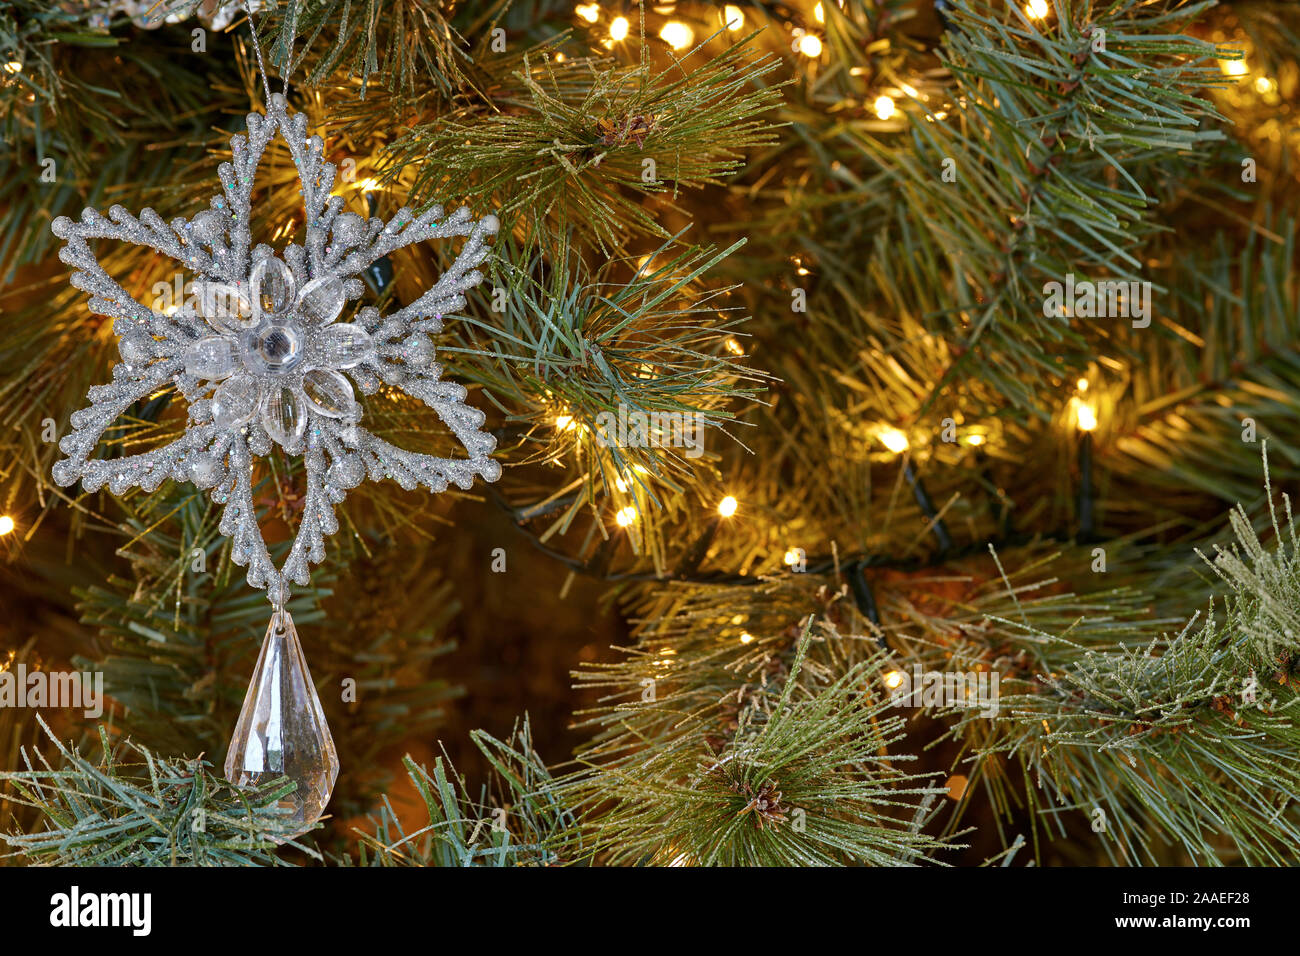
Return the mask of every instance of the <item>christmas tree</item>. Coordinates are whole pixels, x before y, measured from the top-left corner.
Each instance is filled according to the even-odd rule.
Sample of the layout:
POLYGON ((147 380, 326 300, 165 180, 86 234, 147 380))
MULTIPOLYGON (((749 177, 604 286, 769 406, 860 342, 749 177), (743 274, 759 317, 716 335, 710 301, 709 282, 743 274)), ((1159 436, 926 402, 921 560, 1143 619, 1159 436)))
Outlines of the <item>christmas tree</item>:
POLYGON ((1150 865, 1291 863, 1300 833, 1300 545, 1288 491, 1300 476, 1300 289, 1296 277, 1295 105, 1300 98, 1300 7, 1266 0, 864 0, 653 4, 528 0, 18 1, 1 3, 0 376, 0 825, 9 864, 604 865, 1150 865), (266 772, 245 773, 259 734, 256 688, 278 666, 295 675, 266 772), (246 308, 261 325, 223 324, 246 308))

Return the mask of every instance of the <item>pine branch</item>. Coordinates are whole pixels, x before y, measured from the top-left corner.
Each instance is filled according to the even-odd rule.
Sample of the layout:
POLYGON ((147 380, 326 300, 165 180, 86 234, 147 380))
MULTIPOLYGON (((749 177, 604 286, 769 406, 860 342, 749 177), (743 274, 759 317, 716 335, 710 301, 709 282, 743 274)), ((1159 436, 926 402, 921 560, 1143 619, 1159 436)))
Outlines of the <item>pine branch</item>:
POLYGON ((492 767, 491 781, 473 798, 466 785, 440 756, 430 772, 407 756, 404 761, 410 780, 424 801, 429 823, 408 834, 386 797, 372 833, 356 830, 360 837, 360 863, 375 866, 546 866, 572 862, 581 855, 581 846, 572 813, 565 807, 563 795, 539 756, 533 751, 530 725, 526 717, 503 742, 480 730, 472 734, 473 741, 492 767))
POLYGON ((812 620, 760 640, 713 630, 715 619, 700 607, 648 626, 624 663, 578 671, 579 686, 606 690, 600 707, 584 719, 598 734, 579 756, 590 769, 572 778, 577 804, 597 855, 613 864, 639 862, 673 865, 830 865, 852 863, 895 865, 927 862, 946 845, 921 834, 935 796, 944 791, 925 784, 924 775, 904 773, 895 765, 911 758, 892 749, 903 735, 903 718, 883 713, 888 703, 863 699, 861 683, 881 665, 873 644, 843 638, 826 626, 812 636, 812 620))
MULTIPOLYGON (((740 246, 677 249, 666 243, 638 265, 615 260, 590 273, 572 247, 563 239, 547 257, 503 267, 497 302, 460 323, 457 344, 443 348, 461 376, 478 381, 506 415, 521 464, 571 462, 562 481, 550 467, 535 480, 516 477, 511 494, 516 522, 537 526, 540 542, 567 535, 566 549, 590 556, 610 538, 604 529, 618 513, 635 515, 635 527, 627 527, 631 554, 644 555, 660 570, 683 542, 668 543, 664 534, 679 511, 674 502, 683 491, 719 501, 711 465, 736 435, 737 407, 755 399, 766 380, 762 372, 741 363, 735 352, 743 351, 735 332, 743 321, 726 301, 733 288, 710 288, 705 275, 740 246), (551 494, 558 484, 564 495, 551 494)), ((507 264, 517 247, 506 251, 507 264)))
POLYGON ((1104 821, 1099 848, 1117 863, 1157 863, 1160 844, 1179 847, 1198 863, 1228 862, 1236 856, 1250 865, 1288 862, 1300 827, 1292 808, 1300 793, 1295 665, 1300 624, 1300 556, 1289 499, 1284 495, 1285 521, 1272 520, 1273 546, 1262 546, 1243 509, 1231 515, 1238 545, 1218 553, 1211 566, 1231 590, 1218 617, 1213 610, 1193 616, 1176 635, 1118 649, 1080 642, 1071 629, 1053 633, 1010 619, 998 623, 1020 634, 1014 643, 1035 649, 1036 665, 1008 678, 1014 690, 1003 694, 999 719, 990 726, 967 713, 960 716, 954 732, 978 741, 976 767, 1000 754, 1020 765, 1045 827, 1061 832, 1062 816, 1080 810, 1104 821))
MULTIPOLYGON (((944 110, 918 104, 911 114, 912 150, 898 151, 874 140, 865 143, 904 198, 906 223, 895 226, 901 235, 927 234, 925 244, 944 250, 939 265, 949 297, 936 325, 957 342, 951 364, 925 404, 929 405, 959 377, 976 375, 1016 404, 1034 404, 1034 384, 1085 365, 1092 346, 1085 328, 1045 315, 1042 285, 1072 272, 1092 278, 1142 279, 1141 247, 1159 229, 1150 213, 1158 199, 1153 188, 1169 159, 1188 156, 1223 136, 1204 122, 1222 118, 1198 93, 1218 80, 1215 45, 1179 34, 1208 4, 1150 5, 1128 0, 1095 12, 1089 3, 1061 3, 1062 18, 1047 24, 1028 20, 1019 6, 973 0, 958 7, 944 56, 956 85, 944 110), (951 161, 956 182, 939 174, 951 161)), ((913 304, 905 273, 882 293, 922 311, 925 292, 913 304)))
POLYGON ((632 235, 668 238, 659 217, 674 206, 680 191, 718 183, 739 167, 743 151, 772 142, 770 125, 758 118, 774 104, 777 90, 764 85, 778 65, 771 57, 752 58, 742 42, 688 70, 682 61, 660 71, 645 54, 635 66, 619 66, 603 59, 556 59, 525 54, 508 90, 495 92, 491 103, 474 104, 416 127, 387 149, 385 177, 391 181, 414 164, 411 192, 416 199, 464 195, 486 196, 508 221, 526 210, 540 211, 527 226, 528 246, 573 229, 605 249, 621 250, 632 235), (648 197, 658 197, 657 210, 643 204, 648 197))
POLYGON ((275 851, 286 844, 320 860, 316 851, 292 838, 301 826, 285 819, 276 802, 294 786, 286 780, 272 781, 258 788, 239 791, 210 773, 205 760, 159 758, 139 744, 126 742, 113 749, 102 727, 99 742, 104 756, 96 762, 58 741, 43 720, 38 719, 63 760, 57 769, 39 753, 26 757, 26 770, 0 773, 0 780, 11 783, 17 793, 15 801, 39 810, 45 826, 37 832, 0 834, 0 838, 30 863, 61 866, 105 866, 274 865, 280 862, 275 851))

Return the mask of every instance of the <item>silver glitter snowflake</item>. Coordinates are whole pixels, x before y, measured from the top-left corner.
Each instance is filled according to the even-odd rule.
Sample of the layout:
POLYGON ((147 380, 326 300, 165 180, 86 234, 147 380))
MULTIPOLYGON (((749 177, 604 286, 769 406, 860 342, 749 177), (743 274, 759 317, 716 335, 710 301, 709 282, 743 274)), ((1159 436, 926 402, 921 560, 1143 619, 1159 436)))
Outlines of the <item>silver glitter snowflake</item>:
POLYGON ((151 492, 168 478, 191 481, 224 507, 220 530, 232 538, 232 558, 277 605, 288 599, 288 582, 307 585, 310 564, 324 560, 324 537, 338 530, 333 508, 364 479, 392 478, 405 489, 445 490, 449 483, 468 490, 477 475, 494 482, 501 468, 489 457, 496 439, 480 430, 486 416, 464 403, 465 388, 442 380, 428 333, 441 330, 443 315, 464 306, 464 293, 483 278, 475 269, 490 253, 484 240, 499 229, 494 215, 473 221, 464 207, 447 217, 437 205, 418 216, 400 209, 388 223, 343 211, 344 200, 330 195, 337 169, 323 159, 323 140, 307 135, 305 115, 289 113, 283 96, 274 95, 266 114, 249 113, 246 134, 231 138, 232 161, 218 166, 223 192, 195 217, 166 223, 150 208, 136 218, 118 205, 106 217, 86 208, 79 223, 60 216, 53 224, 74 286, 90 293, 90 311, 113 319, 123 361, 112 369, 112 383, 91 387, 88 407, 75 412, 60 448, 68 457, 54 465, 55 482, 119 494, 134 486, 151 492), (469 237, 451 267, 419 299, 385 317, 374 306, 360 308, 351 322, 338 322, 348 303, 366 290, 359 276, 378 259, 415 242, 458 236, 469 237), (305 245, 289 244, 279 253, 250 239, 251 190, 264 149, 279 132, 297 167, 306 218, 305 245), (353 383, 367 396, 386 384, 418 398, 432 408, 465 448, 468 459, 441 458, 398 448, 363 429, 353 383), (258 524, 254 507, 253 462, 276 445, 305 459, 306 484, 301 523, 282 570, 275 567, 258 524), (177 261, 194 275, 190 299, 168 314, 139 304, 101 268, 88 239, 109 239, 145 245, 177 261), (108 459, 90 459, 105 429, 136 402, 165 388, 172 382, 189 403, 189 421, 182 437, 155 451, 108 459))

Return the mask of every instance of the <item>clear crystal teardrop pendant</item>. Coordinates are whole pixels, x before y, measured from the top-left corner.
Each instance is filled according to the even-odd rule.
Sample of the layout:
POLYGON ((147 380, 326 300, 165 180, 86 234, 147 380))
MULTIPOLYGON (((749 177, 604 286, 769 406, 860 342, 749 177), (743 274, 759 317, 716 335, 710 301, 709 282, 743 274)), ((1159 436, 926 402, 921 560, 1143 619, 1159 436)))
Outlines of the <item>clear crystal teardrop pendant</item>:
POLYGON ((280 802, 291 811, 290 819, 302 824, 304 830, 321 816, 329 800, 339 771, 337 752, 292 619, 287 610, 277 609, 270 622, 229 748, 225 766, 225 777, 238 786, 254 786, 284 775, 298 786, 280 802))

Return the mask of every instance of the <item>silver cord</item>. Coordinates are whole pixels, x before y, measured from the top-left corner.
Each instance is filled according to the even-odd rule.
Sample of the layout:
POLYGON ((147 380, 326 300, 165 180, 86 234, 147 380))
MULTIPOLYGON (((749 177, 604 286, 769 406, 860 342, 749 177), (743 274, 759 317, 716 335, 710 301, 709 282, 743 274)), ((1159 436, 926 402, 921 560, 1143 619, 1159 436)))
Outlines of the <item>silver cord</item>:
POLYGON ((251 8, 250 0, 244 0, 244 8, 247 15, 252 41, 260 74, 264 84, 267 104, 269 107, 270 99, 272 94, 260 44, 253 21, 253 12, 251 8))

